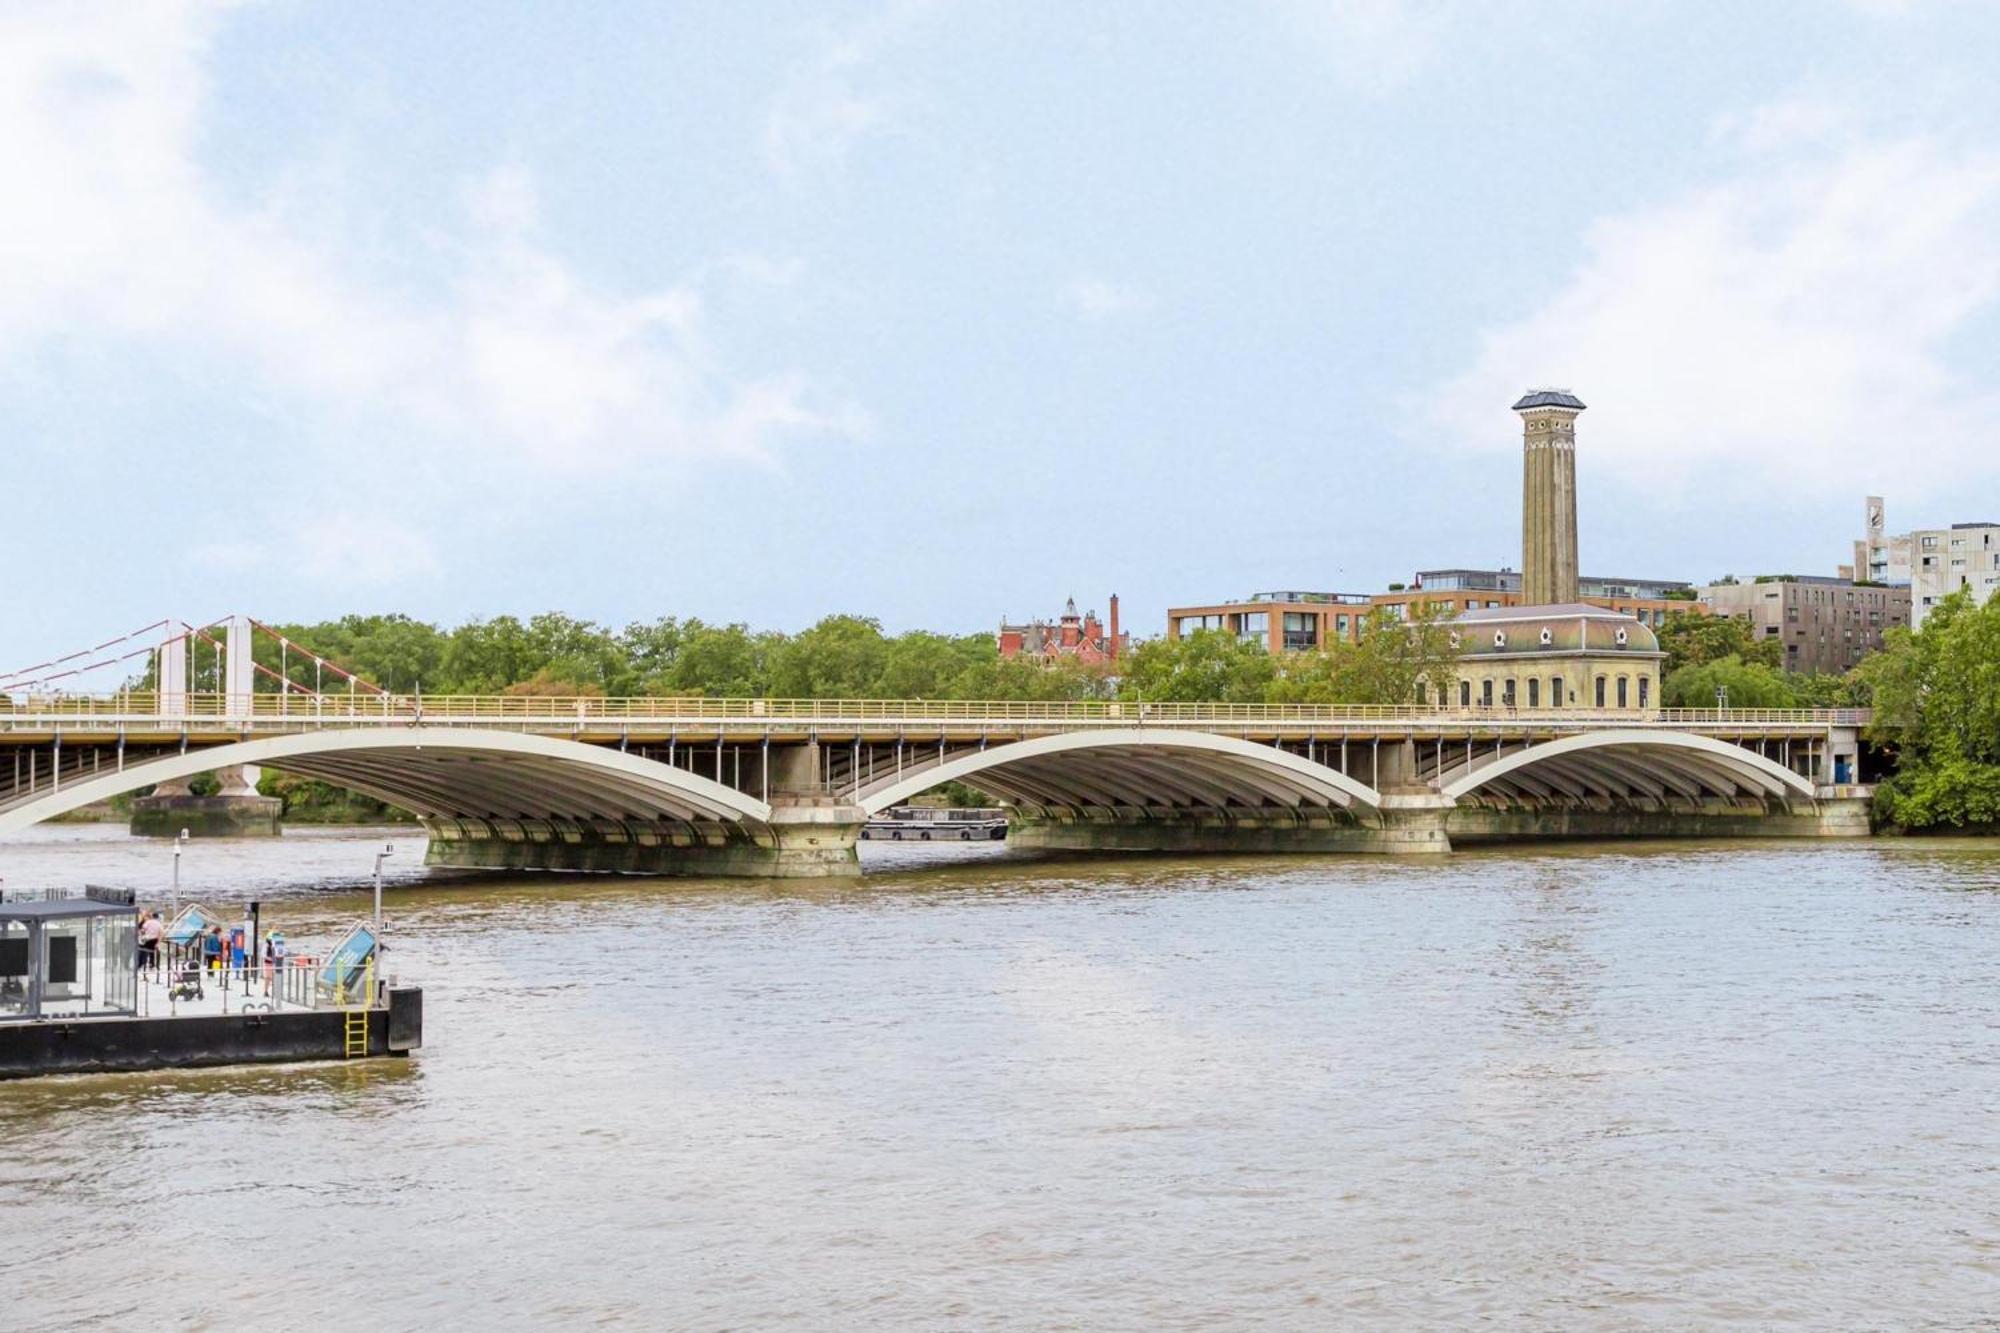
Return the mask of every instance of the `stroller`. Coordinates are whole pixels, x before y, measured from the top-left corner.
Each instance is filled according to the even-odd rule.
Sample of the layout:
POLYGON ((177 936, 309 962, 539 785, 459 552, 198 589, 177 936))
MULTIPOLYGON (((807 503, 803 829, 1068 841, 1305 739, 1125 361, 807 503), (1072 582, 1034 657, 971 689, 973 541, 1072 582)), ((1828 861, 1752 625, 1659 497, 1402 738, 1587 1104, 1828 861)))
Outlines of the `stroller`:
POLYGON ((199 999, 204 997, 201 966, 198 958, 191 957, 184 960, 169 989, 169 998, 173 1000, 199 999))

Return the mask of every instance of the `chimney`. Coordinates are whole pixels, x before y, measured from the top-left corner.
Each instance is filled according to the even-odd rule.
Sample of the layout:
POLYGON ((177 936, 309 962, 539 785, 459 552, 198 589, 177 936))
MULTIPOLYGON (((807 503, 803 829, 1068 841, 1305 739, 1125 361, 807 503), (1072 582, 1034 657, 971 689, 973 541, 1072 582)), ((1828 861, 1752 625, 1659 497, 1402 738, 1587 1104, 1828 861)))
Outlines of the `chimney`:
POLYGON ((1109 598, 1109 630, 1108 653, 1109 658, 1115 661, 1119 655, 1120 623, 1118 596, 1114 593, 1109 598))
POLYGON ((1586 405, 1564 389, 1531 390, 1512 406, 1524 421, 1524 452, 1522 601, 1529 606, 1576 602, 1578 575, 1574 421, 1586 405))

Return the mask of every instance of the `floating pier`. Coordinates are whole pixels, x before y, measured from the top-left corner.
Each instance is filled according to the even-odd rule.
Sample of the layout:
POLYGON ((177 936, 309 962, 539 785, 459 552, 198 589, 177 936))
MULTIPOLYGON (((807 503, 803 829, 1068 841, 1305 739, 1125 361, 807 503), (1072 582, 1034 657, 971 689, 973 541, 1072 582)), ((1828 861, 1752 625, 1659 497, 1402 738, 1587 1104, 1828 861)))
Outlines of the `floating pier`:
POLYGON ((49 897, 0 903, 0 1080, 64 1073, 120 1072, 257 1063, 335 1060, 406 1055, 422 1041, 422 990, 377 978, 375 936, 366 925, 354 927, 325 960, 287 960, 271 967, 207 968, 198 953, 163 944, 156 967, 140 968, 134 905, 124 891, 92 889, 83 897, 49 897))

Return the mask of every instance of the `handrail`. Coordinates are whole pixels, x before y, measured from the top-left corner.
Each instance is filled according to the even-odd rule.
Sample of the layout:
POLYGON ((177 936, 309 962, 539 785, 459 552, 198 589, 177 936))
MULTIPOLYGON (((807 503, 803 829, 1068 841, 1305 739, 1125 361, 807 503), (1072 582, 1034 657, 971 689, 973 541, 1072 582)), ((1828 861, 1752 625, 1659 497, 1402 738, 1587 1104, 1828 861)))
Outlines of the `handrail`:
POLYGON ((290 729, 378 722, 445 725, 482 722, 577 730, 604 724, 753 723, 1089 723, 1128 725, 1152 723, 1399 722, 1640 723, 1694 725, 1865 725, 1869 709, 1626 709, 1160 702, 1123 700, 1006 701, 564 696, 256 693, 248 696, 198 692, 163 699, 154 692, 122 692, 108 695, 23 695, 0 697, 0 730, 158 725, 211 722, 226 726, 290 729))

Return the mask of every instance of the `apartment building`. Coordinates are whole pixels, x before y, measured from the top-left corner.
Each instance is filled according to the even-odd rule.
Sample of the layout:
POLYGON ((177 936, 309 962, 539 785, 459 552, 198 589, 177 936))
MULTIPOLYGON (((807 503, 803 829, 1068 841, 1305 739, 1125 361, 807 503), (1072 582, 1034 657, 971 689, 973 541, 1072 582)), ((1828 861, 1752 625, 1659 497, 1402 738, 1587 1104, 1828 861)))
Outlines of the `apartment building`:
POLYGON ((1702 603, 1716 613, 1748 620, 1755 638, 1780 642, 1783 668, 1793 672, 1840 674, 1854 667, 1863 656, 1882 647, 1884 630, 1911 622, 1912 590, 1906 587, 1866 585, 1833 577, 1765 577, 1750 583, 1709 585, 1701 594, 1702 603))

